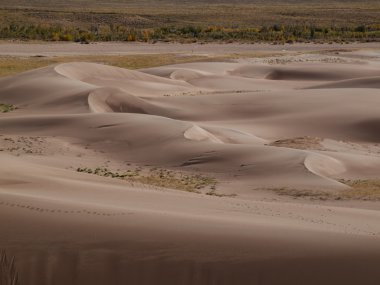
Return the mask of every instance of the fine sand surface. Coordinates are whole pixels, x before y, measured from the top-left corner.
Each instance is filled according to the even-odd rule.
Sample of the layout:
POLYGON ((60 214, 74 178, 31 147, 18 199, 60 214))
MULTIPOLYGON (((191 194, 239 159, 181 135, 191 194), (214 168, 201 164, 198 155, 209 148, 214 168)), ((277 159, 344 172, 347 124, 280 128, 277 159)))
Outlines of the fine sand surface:
POLYGON ((88 44, 84 44, 68 42, 29 42, 0 40, 0 56, 51 56, 74 55, 114 55, 147 54, 178 53, 191 54, 216 55, 235 54, 257 52, 264 53, 293 52, 335 50, 346 49, 344 50, 359 49, 380 49, 380 43, 376 42, 361 43, 357 42, 351 43, 305 43, 283 44, 255 43, 257 44, 233 43, 226 44, 222 43, 196 43, 186 44, 158 42, 154 44, 137 42, 95 42, 88 44))
POLYGON ((356 193, 345 181, 378 181, 380 177, 380 49, 364 49, 337 53, 288 55, 275 58, 248 58, 225 62, 198 62, 134 71, 92 63, 75 62, 51 66, 0 79, 0 103, 16 105, 17 109, 0 115, 0 250, 4 249, 9 257, 14 256, 21 285, 116 284, 162 284, 169 285, 192 284, 311 284, 380 285, 380 196, 378 192, 356 193), (191 191, 176 190, 174 184, 156 184, 169 179, 190 177, 190 184, 197 180, 209 181, 191 191), (106 177, 105 172, 124 173, 129 170, 132 178, 106 177), (91 174, 96 168, 108 170, 91 174), (155 180, 146 180, 151 175, 155 180))

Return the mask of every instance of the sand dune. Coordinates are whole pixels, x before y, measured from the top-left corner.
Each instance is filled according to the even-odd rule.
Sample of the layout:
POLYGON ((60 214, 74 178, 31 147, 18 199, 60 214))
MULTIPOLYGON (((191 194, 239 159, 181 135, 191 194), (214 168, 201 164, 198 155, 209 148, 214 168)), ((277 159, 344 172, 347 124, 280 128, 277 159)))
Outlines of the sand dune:
POLYGON ((361 77, 363 78, 344 80, 328 84, 321 85, 312 87, 313 89, 322 88, 365 88, 380 88, 380 77, 361 77))
POLYGON ((343 181, 378 181, 380 165, 380 97, 379 90, 380 62, 371 60, 363 63, 290 63, 282 65, 236 61, 181 64, 134 71, 91 63, 68 63, 34 70, 0 80, 0 101, 17 107, 16 111, 0 114, 0 211, 1 229, 0 246, 16 258, 21 284, 299 284, 379 284, 380 239, 379 203, 375 200, 379 198, 372 188, 363 196, 343 181), (200 181, 191 192, 176 190, 175 183, 188 186, 200 181), (162 184, 165 179, 172 184, 162 184))

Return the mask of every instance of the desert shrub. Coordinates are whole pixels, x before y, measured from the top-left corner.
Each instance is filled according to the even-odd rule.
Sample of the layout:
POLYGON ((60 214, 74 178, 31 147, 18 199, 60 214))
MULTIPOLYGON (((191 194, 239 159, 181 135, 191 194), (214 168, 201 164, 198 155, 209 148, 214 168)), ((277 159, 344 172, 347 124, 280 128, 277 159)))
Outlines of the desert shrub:
POLYGON ((0 103, 0 113, 5 113, 10 112, 16 109, 16 107, 15 106, 10 104, 6 104, 0 103))
POLYGON ((208 190, 209 195, 219 195, 215 193, 217 180, 214 178, 199 174, 194 174, 178 172, 166 169, 158 168, 153 168, 148 171, 143 172, 143 169, 139 168, 125 170, 121 172, 113 171, 103 167, 91 168, 86 167, 82 168, 78 167, 75 171, 79 172, 98 175, 99 176, 122 179, 133 183, 135 182, 148 185, 165 188, 169 188, 179 190, 198 193, 203 189, 208 190))

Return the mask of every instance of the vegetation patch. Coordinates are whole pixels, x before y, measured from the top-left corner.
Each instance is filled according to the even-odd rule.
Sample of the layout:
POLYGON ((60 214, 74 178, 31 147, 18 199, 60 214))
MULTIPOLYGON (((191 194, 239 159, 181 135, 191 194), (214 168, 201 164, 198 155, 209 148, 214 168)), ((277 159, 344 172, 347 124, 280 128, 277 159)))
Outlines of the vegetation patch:
POLYGON ((225 194, 216 192, 216 191, 215 187, 214 189, 211 189, 211 191, 205 193, 206 195, 218 197, 235 197, 238 195, 234 193, 230 194, 225 194))
POLYGON ((340 182, 345 184, 351 187, 351 189, 343 191, 341 195, 342 195, 343 198, 350 199, 373 200, 380 200, 380 180, 376 179, 367 179, 347 180, 341 179, 340 182))
POLYGON ((305 149, 322 150, 327 150, 323 147, 322 143, 323 139, 321 138, 316 137, 304 136, 305 137, 300 137, 285 139, 277 140, 269 144, 270 146, 285 147, 289 148, 302 149, 307 150, 305 149))
POLYGON ((276 44, 281 44, 299 42, 312 42, 329 43, 335 42, 339 43, 357 41, 378 41, 380 38, 380 25, 356 26, 345 26, 341 27, 331 26, 299 25, 283 25, 275 24, 270 26, 244 27, 198 26, 194 25, 180 26, 165 26, 157 28, 137 28, 133 26, 115 25, 92 26, 87 29, 79 29, 75 27, 63 26, 59 24, 43 25, 28 24, 16 25, 12 23, 7 25, 0 26, 0 39, 14 39, 31 40, 54 41, 67 41, 85 43, 105 41, 150 42, 162 41, 165 42, 174 42, 191 43, 200 41, 207 42, 270 42, 276 44))
POLYGON ((68 41, 86 43, 93 41, 140 41, 144 42, 167 41, 193 42, 198 41, 222 41, 290 43, 297 41, 339 42, 352 41, 370 41, 380 39, 380 4, 376 1, 352 1, 338 0, 326 2, 320 1, 312 3, 306 0, 290 1, 280 4, 276 1, 240 1, 232 4, 228 1, 207 2, 203 1, 180 1, 176 0, 164 1, 96 1, 84 0, 68 1, 53 0, 48 3, 43 0, 18 0, 6 2, 0 10, 0 38, 5 39, 56 41, 68 41))
POLYGON ((217 182, 215 178, 210 177, 198 174, 190 174, 159 168, 153 168, 145 171, 141 168, 130 169, 125 171, 113 171, 102 167, 98 167, 94 169, 85 167, 86 168, 77 168, 77 172, 81 172, 91 174, 107 177, 122 179, 132 183, 139 183, 163 188, 167 188, 191 192, 200 193, 203 191, 215 191, 217 182))
POLYGON ((17 108, 13 105, 9 104, 0 103, 0 113, 5 113, 10 112, 16 109, 17 108))
POLYGON ((57 150, 49 150, 49 144, 46 138, 41 137, 37 136, 38 137, 30 136, 8 136, 0 135, 0 152, 7 152, 12 154, 18 156, 25 154, 29 154, 40 155, 45 154, 47 150, 54 152, 57 150))
POLYGON ((279 195, 285 196, 289 196, 295 198, 301 198, 313 200, 339 200, 339 197, 334 195, 334 193, 329 193, 331 192, 317 190, 307 189, 297 189, 285 187, 281 187, 279 188, 272 188, 268 189, 279 195))
POLYGON ((123 56, 115 55, 88 55, 68 56, 46 57, 24 57, 4 56, 0 56, 0 77, 12 75, 25 71, 60 63, 73 62, 90 62, 109 65, 123 68, 134 69, 145 68, 166 65, 200 61, 207 59, 203 56, 190 56, 174 54, 139 54, 135 55, 127 55, 123 56))
POLYGON ((375 201, 380 201, 380 180, 359 180, 348 180, 340 179, 339 182, 343 183, 351 187, 348 189, 332 192, 319 190, 307 189, 296 189, 284 187, 277 188, 273 188, 269 189, 280 195, 289 196, 295 198, 301 198, 313 200, 352 200, 375 201))
POLYGON ((149 68, 159 66, 176 64, 193 62, 212 61, 228 61, 232 59, 241 58, 260 57, 260 58, 280 55, 279 53, 263 52, 252 52, 235 55, 237 54, 215 56, 189 55, 169 53, 167 54, 146 54, 124 55, 89 55, 59 56, 52 57, 36 56, 22 57, 14 56, 0 56, 0 77, 8 76, 34 69, 51 65, 70 62, 89 62, 114 66, 122 68, 133 69, 149 68))

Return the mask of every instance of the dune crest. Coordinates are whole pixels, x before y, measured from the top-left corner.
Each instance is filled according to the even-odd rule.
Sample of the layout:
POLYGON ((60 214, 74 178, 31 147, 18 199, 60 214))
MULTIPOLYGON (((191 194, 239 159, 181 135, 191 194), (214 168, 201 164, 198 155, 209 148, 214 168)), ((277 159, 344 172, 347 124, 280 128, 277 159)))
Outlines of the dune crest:
POLYGON ((127 113, 154 114, 157 109, 156 107, 135 96, 129 94, 123 90, 119 88, 105 87, 94 89, 89 95, 88 100, 89 106, 91 111, 97 113, 117 112, 122 113, 127 113))
POLYGON ((223 142, 211 133, 200 127, 196 125, 194 125, 188 129, 184 132, 184 137, 187 139, 197 141, 206 141, 216 143, 223 143, 223 142))
POLYGON ((305 167, 310 171, 315 174, 325 178, 329 178, 336 177, 343 173, 347 170, 343 163, 340 161, 334 158, 325 155, 315 154, 311 154, 306 156, 304 163, 305 167))

